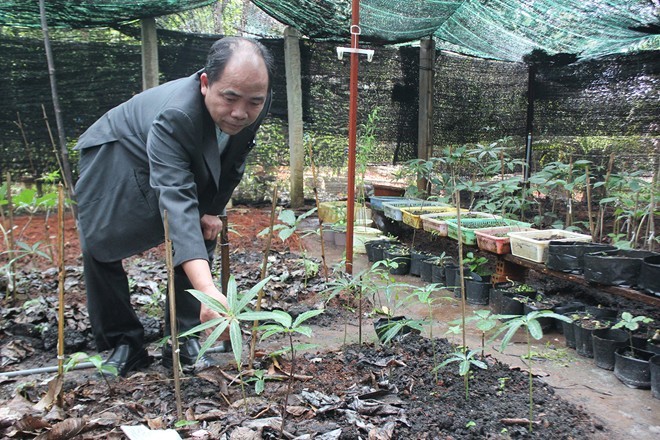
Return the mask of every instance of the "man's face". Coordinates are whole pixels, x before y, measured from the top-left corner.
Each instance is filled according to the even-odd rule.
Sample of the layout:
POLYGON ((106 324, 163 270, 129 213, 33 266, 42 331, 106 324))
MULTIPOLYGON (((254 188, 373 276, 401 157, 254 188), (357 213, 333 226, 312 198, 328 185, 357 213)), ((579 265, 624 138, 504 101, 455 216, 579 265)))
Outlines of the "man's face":
POLYGON ((205 104, 215 124, 225 133, 232 136, 254 122, 264 107, 268 91, 268 74, 263 60, 251 52, 243 51, 237 51, 231 58, 227 64, 223 73, 214 83, 209 84, 207 74, 203 72, 200 77, 201 89, 205 104))

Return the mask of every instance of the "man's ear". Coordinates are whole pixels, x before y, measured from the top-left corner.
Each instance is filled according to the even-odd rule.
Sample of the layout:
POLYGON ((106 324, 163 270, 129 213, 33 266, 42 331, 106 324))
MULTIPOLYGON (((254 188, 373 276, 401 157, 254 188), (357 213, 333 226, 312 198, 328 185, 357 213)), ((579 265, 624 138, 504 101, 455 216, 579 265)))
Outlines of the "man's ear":
POLYGON ((208 77, 207 73, 203 72, 205 73, 201 73, 200 78, 200 88, 201 94, 205 96, 209 86, 208 77))

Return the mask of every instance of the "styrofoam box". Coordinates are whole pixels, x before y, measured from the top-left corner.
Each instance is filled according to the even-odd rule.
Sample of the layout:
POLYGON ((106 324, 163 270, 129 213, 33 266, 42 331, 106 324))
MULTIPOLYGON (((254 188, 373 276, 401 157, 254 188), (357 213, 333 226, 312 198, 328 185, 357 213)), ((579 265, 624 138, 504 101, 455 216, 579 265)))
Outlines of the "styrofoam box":
POLYGON ((512 232, 508 233, 510 239, 511 253, 515 256, 539 263, 546 263, 548 255, 548 246, 551 241, 575 241, 592 242, 592 236, 559 229, 548 229, 542 230, 512 232))

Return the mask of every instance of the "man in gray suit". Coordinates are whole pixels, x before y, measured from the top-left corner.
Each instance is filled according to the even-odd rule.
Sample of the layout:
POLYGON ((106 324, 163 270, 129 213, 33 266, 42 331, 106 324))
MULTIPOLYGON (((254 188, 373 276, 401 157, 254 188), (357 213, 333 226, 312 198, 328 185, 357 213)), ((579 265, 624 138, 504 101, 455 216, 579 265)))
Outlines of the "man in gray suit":
MULTIPOLYGON (((254 145, 254 136, 269 107, 273 60, 266 48, 254 40, 228 36, 213 43, 205 68, 189 77, 169 82, 143 92, 109 111, 80 136, 76 149, 80 150, 79 175, 76 191, 89 315, 98 350, 114 349, 105 363, 117 368, 120 375, 147 366, 151 360, 144 346, 144 330, 131 304, 127 277, 122 265, 123 259, 158 245, 164 241, 163 211, 167 210, 170 236, 172 241, 178 329, 184 331, 218 316, 185 290, 195 288, 226 304, 226 299, 215 285, 210 269, 217 238, 223 224, 218 219, 243 175, 247 155, 254 145)), ((184 364, 195 365, 200 347, 197 339, 191 338, 181 344, 181 359, 184 364)), ((163 349, 163 364, 172 365, 171 347, 163 349)), ((204 367, 213 361, 205 357, 199 360, 204 367)), ((170 328, 166 306, 166 331, 170 328)))

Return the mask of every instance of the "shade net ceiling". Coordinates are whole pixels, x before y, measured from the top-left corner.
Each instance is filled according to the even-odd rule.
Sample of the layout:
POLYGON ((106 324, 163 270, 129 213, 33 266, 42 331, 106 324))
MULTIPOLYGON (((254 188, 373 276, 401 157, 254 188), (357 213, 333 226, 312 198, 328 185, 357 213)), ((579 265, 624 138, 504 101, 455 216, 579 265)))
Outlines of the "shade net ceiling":
MULTIPOLYGON (((439 48, 477 57, 514 61, 519 61, 534 49, 541 49, 549 54, 572 53, 583 59, 660 47, 659 24, 660 2, 652 0, 393 0, 361 0, 360 5, 360 17, 361 39, 379 44, 408 42, 433 35, 439 48)), ((252 0, 255 4, 277 20, 297 28, 309 37, 318 39, 348 38, 351 16, 351 1, 283 0, 252 0)))
MULTIPOLYGON (((501 60, 519 61, 536 48, 549 54, 570 53, 582 59, 649 49, 660 50, 660 1, 655 0, 363 0, 360 4, 361 39, 377 44, 403 43, 434 36, 438 48, 478 57, 501 60)), ((212 4, 214 0, 144 0, 132 2, 121 0, 45 0, 49 25, 63 27, 87 27, 122 24, 134 19, 163 15, 212 4)), ((312 39, 340 40, 348 38, 351 20, 351 0, 253 0, 252 2, 278 21, 294 27, 312 39)), ((38 0, 0 0, 0 25, 38 27, 40 22, 38 0)))

